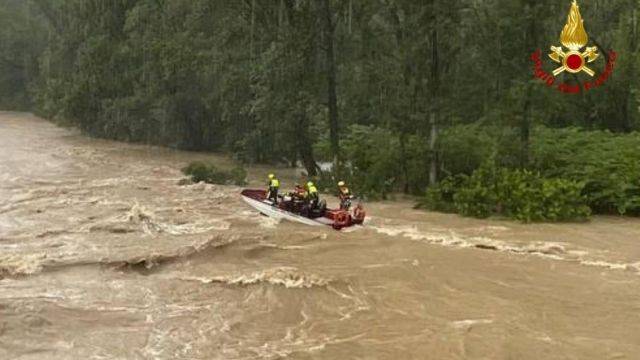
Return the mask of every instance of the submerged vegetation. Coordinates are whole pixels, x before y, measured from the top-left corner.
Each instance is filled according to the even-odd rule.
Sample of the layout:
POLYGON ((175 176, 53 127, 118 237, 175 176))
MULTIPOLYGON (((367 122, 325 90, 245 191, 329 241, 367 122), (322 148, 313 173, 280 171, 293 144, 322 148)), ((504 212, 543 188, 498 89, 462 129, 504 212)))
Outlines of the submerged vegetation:
MULTIPOLYGON (((535 81, 530 53, 557 44, 571 2, 548 0, 499 0, 495 1, 405 0, 374 1, 354 0, 242 0, 236 1, 184 0, 7 0, 0 3, 0 109, 30 109, 47 118, 77 126, 89 135, 112 139, 165 145, 181 149, 228 152, 241 162, 304 166, 311 177, 318 177, 321 187, 332 188, 337 179, 346 179, 355 191, 373 198, 385 198, 396 191, 423 196, 423 207, 481 217, 499 215, 526 221, 580 220, 592 213, 640 215, 640 135, 637 2, 630 0, 585 0, 581 9, 587 31, 602 56, 591 67, 602 73, 609 48, 620 54, 614 73, 604 87, 568 96, 535 81), (319 161, 335 163, 331 173, 319 171, 319 161)), ((236 182, 242 175, 223 173, 208 164, 194 164, 187 169, 195 181, 236 182)), ((580 84, 583 75, 560 74, 557 81, 580 84)))
MULTIPOLYGON (((525 221, 562 220, 578 220, 587 217, 591 212, 601 214, 640 215, 640 133, 616 134, 606 131, 585 131, 574 128, 554 129, 540 127, 535 129, 532 137, 530 170, 511 170, 508 165, 510 157, 490 158, 469 176, 463 173, 446 178, 436 186, 429 188, 420 206, 439 211, 452 211, 471 216, 484 217, 497 214, 525 221)), ((499 148, 501 144, 493 143, 488 148, 499 148)), ((462 130, 458 136, 465 138, 462 130)))
POLYGON ((189 176, 192 182, 196 183, 203 182, 212 184, 229 185, 234 185, 241 186, 246 184, 247 173, 245 169, 241 167, 237 167, 229 171, 220 170, 215 165, 208 163, 197 161, 191 163, 181 170, 184 174, 189 176))
POLYGON ((583 184, 571 180, 542 178, 539 174, 526 170, 513 170, 483 166, 470 176, 463 176, 456 178, 448 178, 436 186, 430 187, 424 200, 420 205, 430 209, 437 210, 454 211, 466 216, 485 218, 495 214, 525 222, 542 221, 572 221, 585 219, 592 213, 583 194, 583 184))

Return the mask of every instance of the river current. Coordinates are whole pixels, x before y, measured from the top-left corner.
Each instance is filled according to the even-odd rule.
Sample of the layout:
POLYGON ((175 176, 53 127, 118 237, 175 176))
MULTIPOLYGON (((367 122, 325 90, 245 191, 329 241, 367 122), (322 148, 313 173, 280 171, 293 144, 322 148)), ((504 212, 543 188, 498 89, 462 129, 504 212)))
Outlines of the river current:
MULTIPOLYGON (((366 203, 369 218, 364 226, 340 232, 286 222, 278 223, 257 213, 239 198, 240 187, 202 184, 181 185, 181 168, 193 160, 210 160, 223 167, 232 165, 226 157, 88 138, 25 113, 0 113, 0 359, 537 359, 640 359, 640 220, 599 216, 584 224, 523 224, 493 220, 478 220, 414 210, 409 200, 366 203)), ((263 186, 266 167, 249 168, 251 187, 263 186)), ((278 170, 285 187, 293 185, 295 170, 278 170)))

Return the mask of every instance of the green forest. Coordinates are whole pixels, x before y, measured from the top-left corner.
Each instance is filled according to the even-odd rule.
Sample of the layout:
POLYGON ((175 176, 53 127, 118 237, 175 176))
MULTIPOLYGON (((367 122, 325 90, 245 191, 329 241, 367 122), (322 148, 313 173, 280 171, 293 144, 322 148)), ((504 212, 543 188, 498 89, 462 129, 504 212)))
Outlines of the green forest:
MULTIPOLYGON (((540 48, 545 71, 551 72, 556 66, 548 56, 550 46, 560 46, 560 38, 572 1, 568 0, 23 0, 1 0, 0 5, 0 109, 30 111, 60 124, 75 126, 90 136, 167 146, 183 150, 226 152, 244 164, 263 163, 278 166, 301 165, 327 189, 338 178, 347 180, 357 193, 382 200, 397 192, 420 196, 420 207, 478 217, 501 216, 524 221, 560 221, 585 219, 591 214, 640 215, 640 98, 637 0, 581 0, 579 4, 590 46, 596 46, 601 57, 591 66, 598 73, 604 72, 608 51, 615 50, 617 58, 613 74, 603 86, 574 94, 563 94, 535 77, 531 54, 540 48), (331 171, 320 171, 318 163, 334 163, 331 171)), ((561 73, 555 81, 576 85, 591 79, 588 75, 561 73)))

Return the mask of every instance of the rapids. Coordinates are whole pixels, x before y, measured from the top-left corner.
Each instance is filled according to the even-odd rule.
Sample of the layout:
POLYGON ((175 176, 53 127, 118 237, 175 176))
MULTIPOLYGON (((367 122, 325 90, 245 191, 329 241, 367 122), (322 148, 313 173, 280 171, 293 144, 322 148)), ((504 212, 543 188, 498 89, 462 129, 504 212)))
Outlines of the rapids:
MULTIPOLYGON (((477 220, 413 210, 411 201, 394 201, 366 204, 370 218, 365 226, 343 232, 276 221, 259 215, 240 200, 239 187, 202 184, 180 185, 180 168, 191 161, 207 159, 228 167, 229 160, 221 156, 87 138, 28 114, 0 112, 0 359, 539 359, 635 359, 640 353, 640 220, 598 217, 585 224, 522 224, 491 220, 477 220)), ((250 168, 252 186, 262 186, 267 167, 250 168)), ((280 170, 286 188, 295 176, 292 170, 280 170)))

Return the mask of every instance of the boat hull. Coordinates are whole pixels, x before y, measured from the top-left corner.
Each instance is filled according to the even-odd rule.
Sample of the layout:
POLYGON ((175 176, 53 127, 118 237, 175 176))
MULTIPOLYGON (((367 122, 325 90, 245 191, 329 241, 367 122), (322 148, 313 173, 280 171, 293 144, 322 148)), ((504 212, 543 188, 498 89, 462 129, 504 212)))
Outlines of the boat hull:
POLYGON ((242 196, 243 200, 248 204, 263 214, 270 217, 281 220, 281 219, 298 222, 308 225, 315 226, 320 226, 324 224, 308 218, 285 211, 273 206, 271 203, 266 200, 260 201, 246 196, 242 196))
POLYGON ((244 190, 241 194, 243 200, 249 205, 257 210, 261 213, 272 218, 300 223, 311 226, 331 226, 337 230, 354 225, 362 223, 363 219, 355 220, 347 211, 327 209, 324 216, 313 218, 308 217, 288 211, 278 206, 274 206, 272 202, 266 198, 266 191, 260 190, 244 190))

